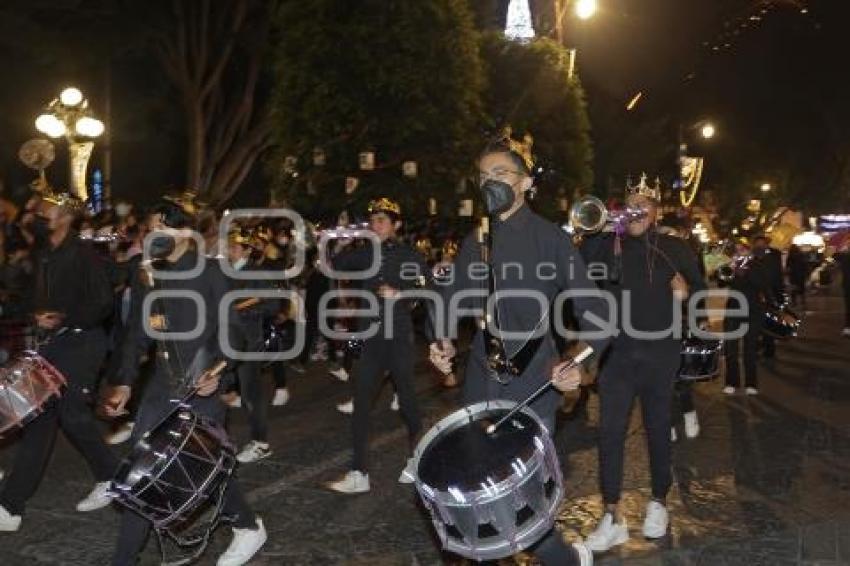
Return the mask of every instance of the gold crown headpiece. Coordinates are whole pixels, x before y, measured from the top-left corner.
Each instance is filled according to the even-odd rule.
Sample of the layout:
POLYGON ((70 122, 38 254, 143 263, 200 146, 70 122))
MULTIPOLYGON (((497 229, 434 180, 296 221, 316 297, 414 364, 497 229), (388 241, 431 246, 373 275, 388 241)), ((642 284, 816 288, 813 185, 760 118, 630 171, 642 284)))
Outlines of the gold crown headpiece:
POLYGON ((502 131, 501 142, 505 144, 511 152, 519 156, 529 171, 533 171, 534 165, 534 159, 532 154, 533 142, 533 138, 530 133, 526 133, 523 137, 521 141, 517 140, 512 137, 512 127, 506 126, 502 131))
POLYGON ((641 195, 655 201, 661 201, 661 194, 660 179, 656 178, 654 187, 650 187, 647 182, 647 177, 646 173, 642 173, 639 184, 633 185, 631 183, 631 178, 628 178, 626 184, 626 195, 641 195))
POLYGON ((186 213, 193 216, 197 215, 205 205, 197 200, 198 193, 191 189, 187 189, 182 192, 163 195, 163 200, 170 202, 178 206, 186 213))
POLYGON ((368 214, 374 214, 382 212, 393 214, 397 216, 401 216, 401 208, 398 203, 386 197, 384 197, 371 201, 368 206, 368 214))

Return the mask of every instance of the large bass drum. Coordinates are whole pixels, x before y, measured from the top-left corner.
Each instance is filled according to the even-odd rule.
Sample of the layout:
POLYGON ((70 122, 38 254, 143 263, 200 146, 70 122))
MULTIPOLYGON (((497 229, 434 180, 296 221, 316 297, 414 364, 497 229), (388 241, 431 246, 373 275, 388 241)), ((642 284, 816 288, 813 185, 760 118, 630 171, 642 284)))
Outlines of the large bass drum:
POLYGON ((66 377, 43 358, 33 352, 27 351, 0 367, 0 437, 11 429, 24 426, 41 414, 49 400, 61 396, 61 389, 66 383, 66 377))
POLYGON ((224 430, 212 421, 194 413, 188 405, 182 404, 138 441, 130 453, 122 462, 110 486, 110 493, 118 502, 150 521, 157 532, 167 535, 179 543, 194 544, 198 541, 183 540, 179 534, 205 509, 207 503, 221 504, 224 487, 235 466, 235 451, 224 430))
POLYGON ((719 339, 706 339, 690 335, 683 340, 680 358, 680 366, 677 376, 677 381, 682 382, 708 381, 717 377, 720 372, 720 361, 723 345, 723 341, 719 339))
POLYGON ((515 402, 498 400, 478 403, 459 410, 442 419, 429 430, 419 443, 414 453, 415 484, 421 498, 431 515, 434 526, 445 550, 479 561, 503 558, 524 550, 536 542, 552 528, 563 493, 562 476, 558 459, 548 429, 530 408, 524 408, 492 434, 487 434, 486 427, 515 406, 515 402))

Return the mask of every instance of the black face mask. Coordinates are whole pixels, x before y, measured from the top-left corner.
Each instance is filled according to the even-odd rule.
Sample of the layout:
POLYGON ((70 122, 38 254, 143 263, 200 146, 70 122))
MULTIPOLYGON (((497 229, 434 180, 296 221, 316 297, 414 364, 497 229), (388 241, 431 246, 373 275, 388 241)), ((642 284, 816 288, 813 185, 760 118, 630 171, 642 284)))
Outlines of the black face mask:
POLYGON ((42 238, 46 238, 50 233, 49 225, 49 221, 45 218, 41 216, 35 216, 32 221, 30 229, 35 237, 42 238))
POLYGON ((172 254, 176 246, 175 239, 169 235, 161 234, 151 238, 149 248, 148 248, 150 256, 155 259, 163 259, 172 254))
POLYGON ((493 215, 497 215, 509 210, 514 203, 515 199, 515 195, 512 186, 505 182, 492 179, 487 179, 481 186, 488 214, 493 215))

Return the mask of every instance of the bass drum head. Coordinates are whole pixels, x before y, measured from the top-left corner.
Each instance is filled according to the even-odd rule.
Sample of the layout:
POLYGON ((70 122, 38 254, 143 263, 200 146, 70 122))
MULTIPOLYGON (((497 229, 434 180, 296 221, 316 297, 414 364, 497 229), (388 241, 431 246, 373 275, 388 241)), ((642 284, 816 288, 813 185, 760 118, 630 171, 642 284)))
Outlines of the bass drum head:
POLYGON ((498 483, 513 472, 512 464, 518 457, 527 458, 534 449, 534 437, 540 433, 539 426, 530 415, 520 412, 498 428, 492 435, 487 433, 486 428, 506 414, 508 410, 498 409, 475 415, 469 419, 455 423, 443 430, 441 435, 423 451, 418 468, 418 475, 421 481, 435 489, 447 490, 451 487, 466 491, 477 491, 483 483, 489 485, 493 482, 498 483))

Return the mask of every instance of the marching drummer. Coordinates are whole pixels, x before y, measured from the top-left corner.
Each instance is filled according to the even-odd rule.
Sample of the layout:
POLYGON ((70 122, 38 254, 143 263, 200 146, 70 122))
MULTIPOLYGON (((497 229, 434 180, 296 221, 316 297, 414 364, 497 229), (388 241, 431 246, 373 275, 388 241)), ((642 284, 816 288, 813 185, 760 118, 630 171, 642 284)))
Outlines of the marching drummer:
MULTIPOLYGON (((196 219, 193 202, 171 197, 155 207, 151 229, 155 232, 146 250, 154 262, 145 265, 143 281, 134 282, 128 333, 118 353, 122 358, 117 370, 107 377, 112 386, 103 394, 102 411, 108 416, 122 415, 138 373, 139 353, 145 351, 154 333, 185 335, 182 340, 168 339, 156 341, 156 361, 154 373, 144 391, 133 434, 136 440, 174 410, 178 401, 195 387, 197 393, 188 400, 194 412, 206 416, 223 426, 226 408, 217 394, 219 387, 219 373, 212 370, 223 358, 219 346, 219 308, 230 286, 217 262, 202 255, 191 244, 196 219), (163 294, 150 302, 146 313, 143 309, 146 296, 155 290, 163 294), (200 304, 188 298, 200 298, 200 304)), ((262 520, 248 506, 236 477, 231 475, 224 495, 223 514, 234 518, 232 543, 218 559, 217 566, 237 566, 247 563, 265 543, 267 536, 262 520)), ((148 520, 126 509, 122 514, 120 531, 112 564, 116 566, 134 565, 145 545, 150 529, 148 520)))
MULTIPOLYGON (((564 231, 532 211, 525 201, 534 184, 530 139, 515 141, 508 136, 486 147, 478 162, 482 195, 492 222, 492 237, 490 271, 493 280, 489 288, 507 292, 495 301, 497 324, 493 329, 488 325, 476 333, 466 367, 463 397, 466 404, 495 399, 522 401, 552 377, 561 391, 578 389, 581 375, 577 368, 566 370, 568 361, 561 362, 552 336, 548 309, 557 293, 566 290, 579 291, 572 300, 582 330, 591 330, 584 315, 592 313, 599 321, 606 318, 604 301, 597 296, 597 288, 587 275, 583 260, 564 231), (503 340, 496 336, 496 329, 513 333, 503 340), (543 297, 543 306, 533 296, 543 297)), ((488 282, 475 275, 482 260, 487 260, 475 233, 466 238, 455 261, 452 281, 442 289, 447 306, 454 294, 463 291, 488 289, 488 282)), ((592 557, 588 549, 580 544, 568 546, 554 528, 530 549, 545 564, 592 564, 592 557)), ((552 433, 561 399, 558 391, 550 389, 530 405, 552 433)), ((431 345, 431 360, 440 369, 448 368, 456 352, 450 340, 444 339, 431 345)), ((607 339, 587 340, 598 356, 606 348, 607 339)), ((483 307, 483 299, 476 306, 461 302, 458 308, 483 307)))
POLYGON ((89 392, 94 388, 100 366, 106 354, 107 341, 104 325, 112 310, 112 292, 104 266, 87 244, 79 240, 76 226, 84 211, 84 204, 71 194, 49 194, 42 197, 38 214, 27 228, 35 243, 35 318, 39 333, 48 339, 38 352, 66 377, 68 386, 60 398, 44 407, 44 412, 23 429, 12 470, 0 493, 0 531, 16 531, 20 526, 26 503, 38 488, 50 459, 57 429, 61 428, 84 457, 97 482, 93 491, 76 506, 83 513, 110 505, 107 489, 118 462, 104 442, 97 422, 88 404, 89 392))

